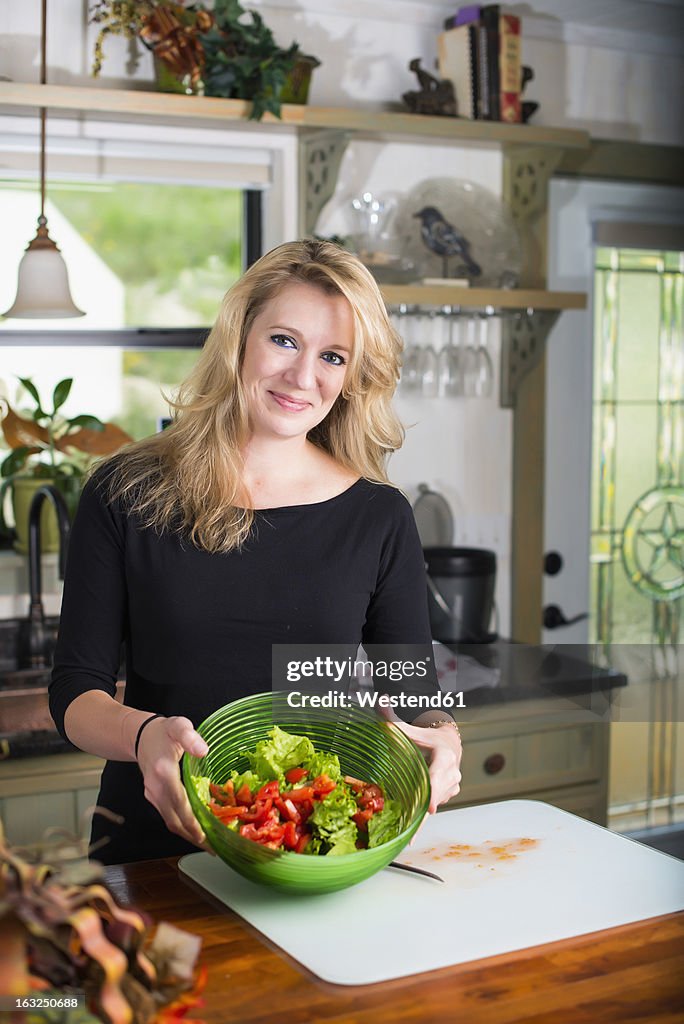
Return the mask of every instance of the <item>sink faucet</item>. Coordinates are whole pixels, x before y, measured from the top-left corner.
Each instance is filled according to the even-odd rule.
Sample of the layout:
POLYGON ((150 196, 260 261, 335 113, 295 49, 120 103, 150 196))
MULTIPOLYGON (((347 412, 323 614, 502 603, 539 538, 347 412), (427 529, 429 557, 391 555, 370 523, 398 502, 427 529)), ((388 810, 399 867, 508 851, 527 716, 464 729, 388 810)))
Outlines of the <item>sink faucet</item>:
POLYGON ((32 500, 29 511, 29 540, 28 545, 30 601, 29 613, 22 640, 22 659, 26 667, 41 667, 47 665, 45 619, 42 601, 41 558, 41 512, 45 500, 49 500, 55 509, 59 531, 59 551, 58 572, 60 580, 64 578, 67 547, 70 527, 68 511, 64 498, 58 489, 52 485, 46 483, 36 491, 32 500))

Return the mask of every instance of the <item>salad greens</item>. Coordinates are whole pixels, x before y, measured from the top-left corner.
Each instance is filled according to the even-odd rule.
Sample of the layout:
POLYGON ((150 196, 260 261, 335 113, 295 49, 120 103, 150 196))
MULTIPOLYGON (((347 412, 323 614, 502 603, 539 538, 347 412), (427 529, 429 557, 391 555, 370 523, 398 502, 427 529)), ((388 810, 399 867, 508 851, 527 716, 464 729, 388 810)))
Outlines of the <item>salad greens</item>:
POLYGON ((338 757, 334 753, 316 750, 308 737, 289 733, 275 725, 266 739, 258 741, 254 751, 239 751, 249 762, 249 768, 242 772, 233 771, 228 779, 218 785, 207 777, 192 777, 199 797, 221 821, 244 837, 270 847, 315 855, 338 855, 352 853, 359 849, 377 847, 393 839, 402 829, 401 807, 395 800, 387 799, 379 786, 343 775, 338 757))

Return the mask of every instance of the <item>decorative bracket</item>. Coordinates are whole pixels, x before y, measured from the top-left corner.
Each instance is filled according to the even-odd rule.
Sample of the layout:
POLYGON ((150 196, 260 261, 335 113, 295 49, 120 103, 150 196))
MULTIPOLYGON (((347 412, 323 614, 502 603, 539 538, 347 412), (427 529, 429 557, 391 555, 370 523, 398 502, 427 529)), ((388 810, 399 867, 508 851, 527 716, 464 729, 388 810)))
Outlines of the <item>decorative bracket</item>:
POLYGON ((516 403, 516 395, 520 382, 539 362, 542 357, 547 338, 559 315, 558 310, 532 310, 526 312, 522 311, 502 320, 500 404, 501 408, 513 408, 516 403))
POLYGON ((503 197, 519 229, 525 257, 525 263, 521 275, 521 287, 546 287, 547 265, 547 227, 548 187, 551 177, 563 158, 564 150, 560 147, 543 147, 511 146, 504 151, 503 197))
POLYGON ((532 147, 518 145, 509 147, 505 150, 503 191, 504 199, 518 225, 533 220, 546 211, 547 205, 548 184, 566 152, 562 147, 532 147))
POLYGON ((305 237, 313 234, 318 217, 322 209, 334 193, 341 162, 351 135, 347 132, 333 129, 313 132, 301 136, 299 142, 299 184, 300 236, 305 237))

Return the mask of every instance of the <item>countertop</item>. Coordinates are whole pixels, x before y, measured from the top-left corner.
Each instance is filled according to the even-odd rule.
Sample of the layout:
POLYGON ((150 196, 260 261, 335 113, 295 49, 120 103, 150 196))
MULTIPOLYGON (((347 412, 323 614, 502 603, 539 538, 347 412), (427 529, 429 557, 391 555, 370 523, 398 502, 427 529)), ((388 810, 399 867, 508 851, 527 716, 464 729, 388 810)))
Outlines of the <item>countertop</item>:
POLYGON ((484 644, 447 644, 436 650, 437 670, 451 651, 457 664, 455 674, 448 673, 440 679, 442 690, 464 691, 467 707, 506 703, 512 701, 563 698, 575 701, 579 707, 595 708, 595 698, 603 696, 610 702, 612 691, 626 686, 628 681, 624 674, 610 667, 603 667, 596 663, 599 650, 589 645, 533 645, 500 639, 484 644))
POLYGON ((684 913, 679 913, 468 964, 370 986, 340 987, 318 980, 225 907, 178 873, 176 860, 168 859, 107 868, 106 879, 121 903, 149 912, 156 922, 166 920, 203 938, 201 961, 209 969, 204 1008, 196 1014, 209 1024, 271 1024, 324 1021, 328 1024, 372 1024, 401 1021, 405 1024, 443 1024, 453 1021, 474 1024, 591 1024, 628 1021, 632 1024, 676 1024, 684 1018, 684 986, 680 977, 684 952, 684 913))
MULTIPOLYGON (((476 713, 481 708, 521 701, 542 700, 550 707, 553 698, 562 698, 585 710, 604 712, 609 708, 612 691, 627 685, 627 678, 620 672, 591 663, 592 651, 586 646, 541 647, 500 639, 491 643, 474 645, 445 645, 441 648, 441 663, 453 653, 458 667, 441 680, 442 689, 456 692, 464 690, 464 707, 476 713), (606 698, 597 706, 596 697, 606 698)), ((0 760, 71 752, 75 749, 60 737, 53 728, 48 709, 47 692, 50 670, 37 671, 33 680, 22 681, 18 687, 12 672, 3 672, 0 664, 0 760)), ((454 713, 463 722, 469 717, 458 705, 454 713)), ((124 673, 120 670, 119 699, 123 699, 124 673)), ((438 669, 440 659, 435 647, 438 669)))

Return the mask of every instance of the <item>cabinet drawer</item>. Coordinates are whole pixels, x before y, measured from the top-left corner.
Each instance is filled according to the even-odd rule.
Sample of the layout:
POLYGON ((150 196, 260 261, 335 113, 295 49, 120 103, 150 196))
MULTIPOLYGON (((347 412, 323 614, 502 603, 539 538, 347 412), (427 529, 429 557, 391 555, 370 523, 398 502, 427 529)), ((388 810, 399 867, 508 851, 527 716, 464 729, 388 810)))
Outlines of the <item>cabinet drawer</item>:
POLYGON ((570 785, 599 779, 603 770, 604 737, 600 727, 592 724, 545 729, 538 731, 469 742, 466 728, 463 729, 464 750, 462 771, 464 792, 478 799, 490 794, 511 794, 527 790, 570 785))
POLYGON ((500 790, 501 786, 516 779, 516 737, 506 737, 469 743, 464 729, 462 771, 463 779, 462 786, 470 789, 474 787, 500 790))

